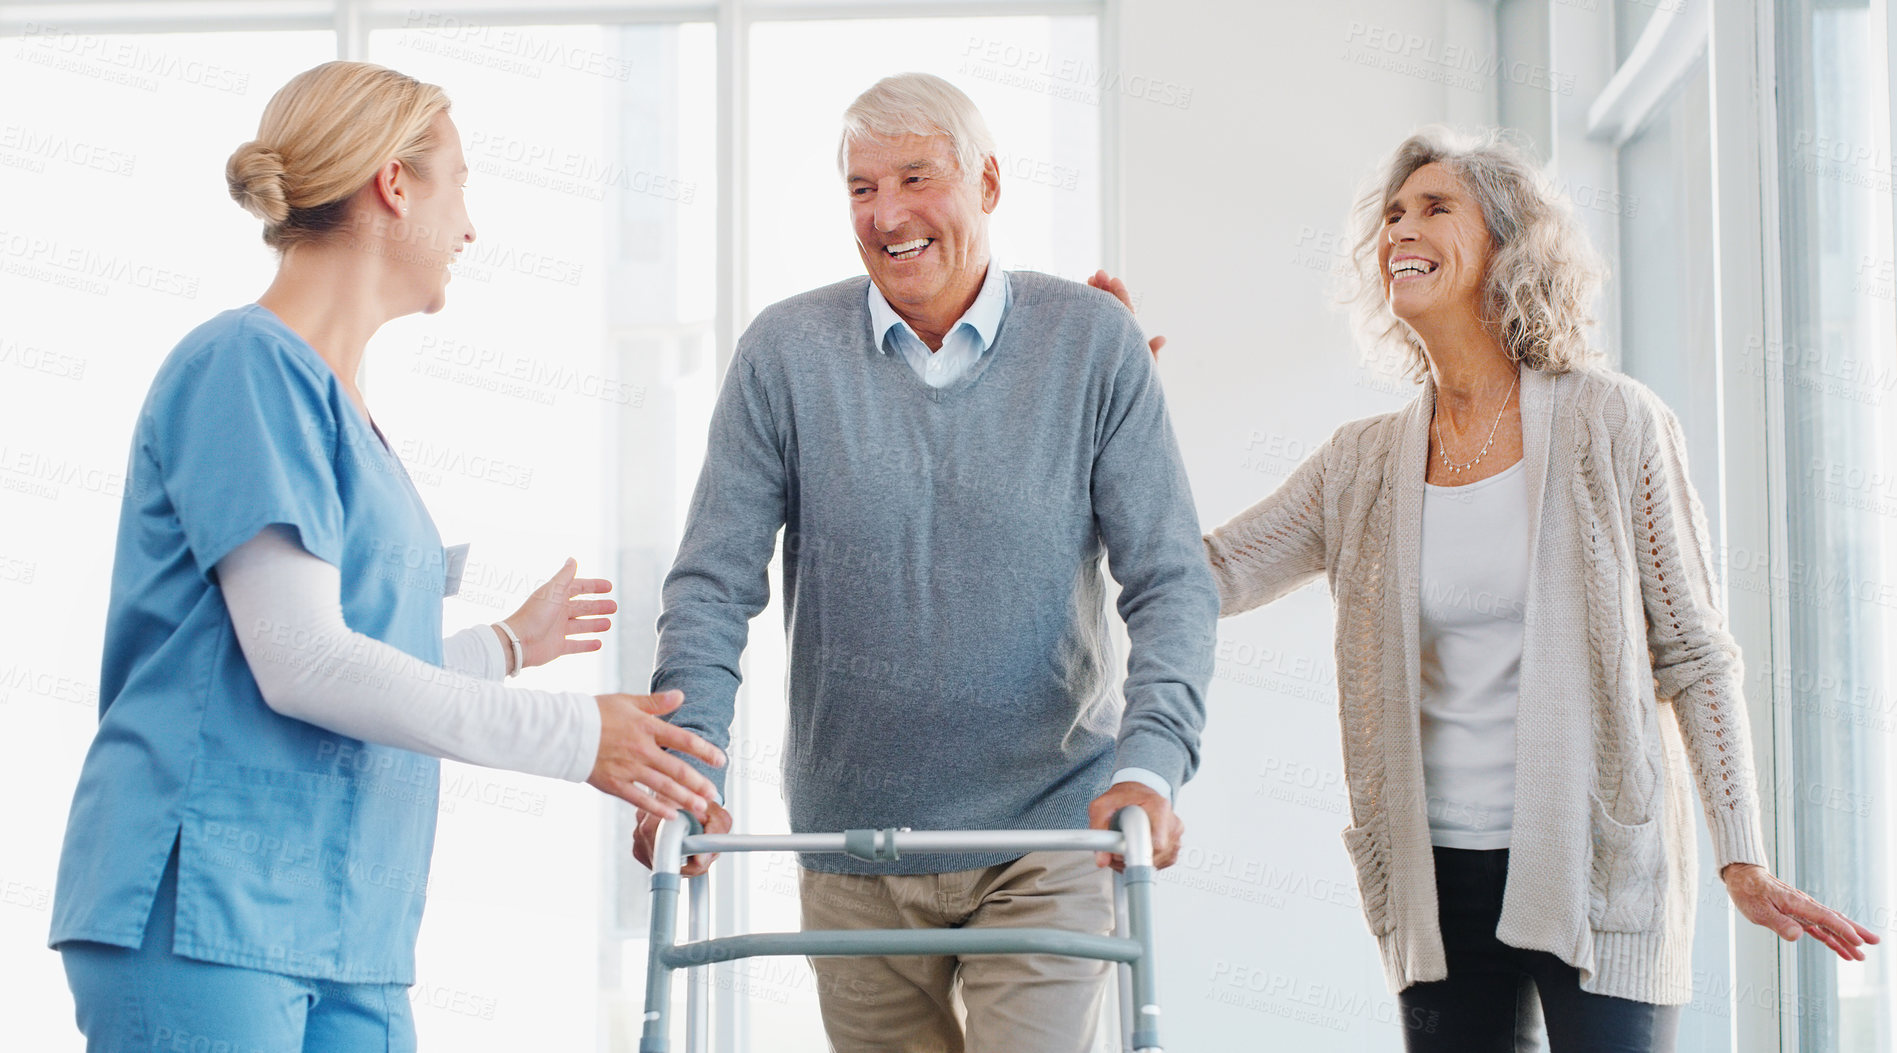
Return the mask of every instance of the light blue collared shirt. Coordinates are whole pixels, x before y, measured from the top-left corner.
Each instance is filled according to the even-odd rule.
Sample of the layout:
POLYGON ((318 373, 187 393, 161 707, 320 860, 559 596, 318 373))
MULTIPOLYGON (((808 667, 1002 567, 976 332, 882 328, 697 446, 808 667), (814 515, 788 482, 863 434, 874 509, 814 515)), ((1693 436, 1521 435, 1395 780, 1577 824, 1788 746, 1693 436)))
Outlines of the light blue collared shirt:
MULTIPOLYGON (((872 329, 877 345, 884 354, 901 353, 920 379, 932 388, 943 388, 962 378, 991 347, 1013 297, 1005 269, 991 257, 981 289, 972 305, 946 334, 939 350, 932 352, 911 326, 896 313, 873 280, 869 283, 867 297, 872 329)), ((1172 800, 1172 788, 1165 778, 1145 768, 1124 768, 1113 773, 1112 782, 1138 782, 1172 800)))
POLYGON ((945 336, 940 349, 932 353, 913 328, 895 312, 874 282, 869 283, 867 297, 872 329, 877 345, 886 354, 901 353, 924 384, 937 388, 948 386, 965 375, 993 343, 1012 297, 1005 270, 991 258, 981 289, 973 303, 945 336))

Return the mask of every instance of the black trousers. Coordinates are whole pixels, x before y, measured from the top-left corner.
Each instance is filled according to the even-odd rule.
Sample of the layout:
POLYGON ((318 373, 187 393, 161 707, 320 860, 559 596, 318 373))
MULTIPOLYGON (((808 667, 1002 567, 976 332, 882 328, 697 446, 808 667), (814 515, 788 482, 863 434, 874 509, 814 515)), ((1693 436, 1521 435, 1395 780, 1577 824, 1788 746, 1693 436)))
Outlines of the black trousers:
POLYGON ((1550 953, 1512 948, 1496 938, 1508 868, 1508 850, 1482 851, 1434 848, 1441 925, 1448 965, 1447 979, 1412 985, 1399 994, 1408 1053, 1515 1053, 1537 1049, 1541 1020, 1545 1017, 1550 1053, 1670 1053, 1674 1049, 1679 1007, 1655 1005, 1581 991, 1578 971, 1550 953))

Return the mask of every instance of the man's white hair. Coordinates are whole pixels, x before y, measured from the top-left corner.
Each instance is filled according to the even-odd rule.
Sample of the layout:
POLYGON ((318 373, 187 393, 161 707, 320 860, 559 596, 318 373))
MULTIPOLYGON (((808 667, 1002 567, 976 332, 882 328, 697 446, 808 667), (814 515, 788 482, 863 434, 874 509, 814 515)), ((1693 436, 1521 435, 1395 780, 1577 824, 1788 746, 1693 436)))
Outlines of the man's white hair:
POLYGON ((947 136, 963 180, 972 182, 980 178, 988 158, 996 153, 994 142, 982 115, 968 96, 945 79, 927 73, 911 72, 886 77, 858 96, 845 112, 838 151, 839 174, 847 180, 848 151, 852 142, 865 138, 892 138, 906 135, 947 136))

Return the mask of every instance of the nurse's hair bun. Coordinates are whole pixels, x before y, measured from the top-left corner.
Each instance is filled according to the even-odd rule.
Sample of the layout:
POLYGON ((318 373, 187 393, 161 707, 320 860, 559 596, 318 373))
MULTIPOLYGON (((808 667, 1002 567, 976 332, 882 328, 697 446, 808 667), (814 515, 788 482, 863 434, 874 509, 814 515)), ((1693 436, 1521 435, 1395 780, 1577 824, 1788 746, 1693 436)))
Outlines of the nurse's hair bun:
POLYGON ((226 164, 226 181, 233 200, 264 222, 263 241, 282 251, 297 242, 321 238, 344 227, 352 199, 388 162, 397 161, 417 178, 425 179, 438 140, 434 123, 450 106, 442 89, 369 62, 336 61, 322 64, 293 77, 266 105, 255 138, 236 149, 226 164))
POLYGON ((285 167, 281 154, 254 140, 241 145, 231 156, 226 165, 226 177, 229 191, 233 199, 247 211, 273 226, 283 223, 288 218, 290 209, 285 182, 285 167))

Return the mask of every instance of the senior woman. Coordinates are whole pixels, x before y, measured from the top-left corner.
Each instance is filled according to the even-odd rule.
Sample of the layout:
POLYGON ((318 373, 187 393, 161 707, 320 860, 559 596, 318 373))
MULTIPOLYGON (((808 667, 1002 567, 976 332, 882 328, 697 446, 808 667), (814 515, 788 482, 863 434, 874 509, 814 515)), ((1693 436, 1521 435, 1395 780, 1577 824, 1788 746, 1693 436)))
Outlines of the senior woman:
POLYGON ((715 748, 659 719, 679 697, 548 693, 505 687, 499 679, 564 654, 596 649, 613 607, 604 581, 576 578, 572 560, 509 619, 441 637, 448 560, 426 507, 369 413, 356 379, 370 337, 389 319, 443 308, 452 257, 475 236, 462 196, 467 167, 442 90, 376 65, 336 61, 298 75, 268 103, 257 138, 234 152, 226 171, 231 196, 264 221, 264 240, 281 252, 275 281, 256 303, 222 313, 189 333, 160 366, 136 425, 106 618, 100 725, 81 770, 60 863, 50 943, 61 951, 89 1050, 413 1050, 408 998, 438 806, 438 757, 589 783, 663 817, 682 807, 703 818, 712 784, 664 747, 722 763, 715 748))
POLYGON ((1679 1006, 1693 996, 1689 961, 1696 876, 1690 798, 1697 792, 1726 887, 1745 916, 1791 940, 1807 932, 1850 960, 1877 937, 1767 872, 1736 649, 1714 600, 1707 535, 1675 416, 1644 386, 1592 363, 1583 329, 1602 272, 1569 210, 1523 154, 1495 136, 1468 139, 1431 129, 1402 142, 1357 204, 1355 254, 1362 318, 1372 339, 1405 352, 1423 389, 1404 409, 1344 425, 1271 495, 1205 537, 1226 616, 1257 608, 1323 573, 1334 595, 1341 726, 1353 825, 1343 833, 1391 987, 1400 992, 1410 1051, 1511 1051, 1535 1001, 1516 997, 1532 981, 1554 1052, 1670 1050, 1679 1006))

